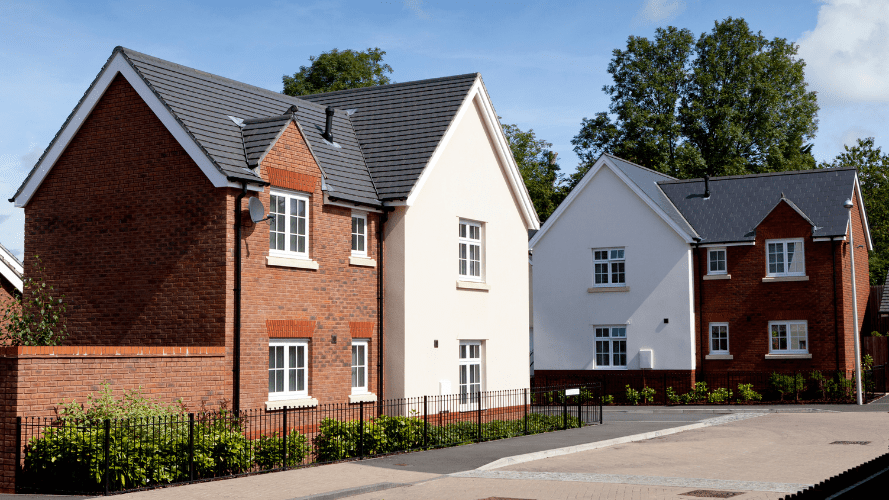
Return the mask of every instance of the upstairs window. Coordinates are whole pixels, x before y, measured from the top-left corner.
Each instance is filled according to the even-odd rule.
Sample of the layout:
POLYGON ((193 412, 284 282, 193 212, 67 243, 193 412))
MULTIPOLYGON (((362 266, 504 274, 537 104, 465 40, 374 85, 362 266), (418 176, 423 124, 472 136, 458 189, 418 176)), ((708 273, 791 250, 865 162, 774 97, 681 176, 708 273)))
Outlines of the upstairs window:
POLYGON ((808 354, 807 333, 807 321, 773 321, 769 322, 770 338, 770 352, 778 354, 808 354))
POLYGON ((727 274, 726 248, 713 248, 708 251, 708 275, 723 274, 727 274))
POLYGON ((270 213, 272 217, 270 221, 269 244, 270 254, 288 257, 294 257, 308 259, 308 230, 309 200, 306 196, 272 189, 270 197, 270 213))
POLYGON ((596 368, 611 367, 625 368, 627 364, 626 345, 626 327, 622 326, 612 326, 610 327, 595 327, 595 333, 596 355, 596 368))
POLYGON ((610 249, 593 249, 594 265, 594 286, 598 287, 615 286, 623 286, 626 284, 624 250, 623 248, 614 248, 610 249))
POLYGON ((792 276, 801 276, 805 275, 804 243, 802 239, 788 239, 784 240, 766 240, 767 262, 767 276, 771 277, 792 276))
POLYGON ((363 213, 359 213, 353 212, 351 219, 352 226, 351 235, 351 254, 354 256, 367 257, 367 215, 363 213))
POLYGON ((476 222, 460 220, 458 230, 458 275, 461 280, 474 281, 482 281, 482 247, 481 224, 476 222))

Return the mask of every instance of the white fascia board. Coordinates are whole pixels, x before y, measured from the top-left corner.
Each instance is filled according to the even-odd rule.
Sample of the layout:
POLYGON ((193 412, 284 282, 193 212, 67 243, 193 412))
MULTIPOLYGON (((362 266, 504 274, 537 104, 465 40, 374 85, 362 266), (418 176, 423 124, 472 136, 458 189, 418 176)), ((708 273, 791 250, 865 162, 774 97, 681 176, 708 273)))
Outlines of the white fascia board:
MULTIPOLYGON (((97 78, 93 86, 80 102, 79 106, 67 124, 59 133, 49 150, 35 167, 33 173, 14 200, 15 207, 21 208, 27 204, 44 180, 117 75, 121 74, 136 91, 204 173, 215 187, 228 187, 241 188, 240 183, 228 181, 227 176, 218 169, 170 111, 129 63, 123 53, 118 52, 112 58, 97 78)), ((248 190, 261 190, 260 187, 248 186, 248 190)))
POLYGON ((736 246, 755 246, 755 241, 748 242, 734 242, 720 243, 700 244, 699 247, 704 248, 716 248, 736 246))
POLYGON ((854 187, 855 193, 857 197, 864 230, 867 242, 867 248, 870 252, 874 249, 868 222, 866 214, 864 201, 861 192, 857 171, 856 171, 854 187))
POLYGON ((23 280, 19 277, 24 275, 23 267, 18 263, 17 259, 6 251, 1 245, 0 248, 0 253, 2 253, 2 260, 0 260, 0 274, 10 282, 19 292, 23 292, 23 280))
POLYGON ((414 203, 433 169, 439 160, 456 130, 458 124, 472 106, 477 106, 481 112, 482 120, 488 132, 494 143, 494 152, 506 176, 510 189, 517 201, 527 229, 540 229, 540 223, 529 194, 522 178, 492 104, 480 78, 477 77, 450 124, 446 132, 414 186, 404 205, 410 206, 414 203))
POLYGON ((602 155, 549 218, 543 228, 535 234, 529 242, 529 247, 532 251, 534 247, 558 218, 568 207, 602 167, 606 166, 620 179, 670 227, 689 244, 695 243, 694 238, 682 229, 648 196, 618 168, 612 165, 608 160, 606 155, 602 155))

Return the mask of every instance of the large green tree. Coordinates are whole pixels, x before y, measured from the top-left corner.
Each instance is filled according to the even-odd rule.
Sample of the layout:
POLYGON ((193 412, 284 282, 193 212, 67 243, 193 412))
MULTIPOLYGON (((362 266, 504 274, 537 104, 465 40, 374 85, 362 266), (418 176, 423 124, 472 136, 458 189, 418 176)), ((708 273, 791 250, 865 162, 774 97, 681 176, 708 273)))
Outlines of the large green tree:
POLYGON ((601 153, 607 152, 680 178, 753 173, 816 167, 807 140, 812 139, 817 129, 817 102, 815 92, 808 91, 804 78, 805 63, 797 57, 797 46, 782 38, 768 39, 758 32, 754 34, 743 19, 726 18, 696 40, 688 29, 658 28, 653 39, 630 36, 625 50, 615 49, 608 69, 614 84, 602 87, 611 99, 609 110, 583 120, 581 130, 572 141, 581 160, 578 175, 571 176, 573 186, 601 153))
POLYGON ((311 64, 307 66, 300 66, 300 70, 292 76, 283 75, 284 93, 293 96, 307 95, 333 91, 374 86, 392 83, 387 74, 394 72, 390 65, 383 63, 383 56, 387 53, 379 48, 369 48, 365 51, 341 50, 335 49, 309 58, 311 64))
POLYGON ((538 139, 533 130, 523 131, 515 124, 501 124, 532 201, 542 224, 548 218, 565 197, 564 178, 557 163, 557 154, 551 150, 552 144, 542 139, 538 139))
POLYGON ((831 163, 823 163, 819 166, 828 168, 835 167, 855 167, 858 171, 859 179, 874 249, 869 256, 870 281, 873 286, 883 284, 889 267, 889 154, 882 153, 881 148, 875 146, 873 138, 859 139, 854 146, 845 145, 844 150, 831 163))

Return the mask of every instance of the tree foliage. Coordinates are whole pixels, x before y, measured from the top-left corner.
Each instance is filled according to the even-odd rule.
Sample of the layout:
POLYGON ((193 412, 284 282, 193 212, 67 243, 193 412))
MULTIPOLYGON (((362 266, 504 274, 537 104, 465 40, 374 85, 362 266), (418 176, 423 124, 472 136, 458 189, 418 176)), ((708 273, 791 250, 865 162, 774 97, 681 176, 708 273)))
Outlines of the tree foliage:
POLYGON ((565 197, 564 178, 556 161, 557 153, 551 151, 552 144, 542 139, 538 139, 533 130, 523 131, 515 124, 503 124, 502 127, 509 142, 512 153, 516 161, 534 206, 542 223, 551 215, 565 197))
POLYGON ((889 265, 889 154, 882 153, 881 148, 875 146, 873 137, 864 139, 858 139, 854 146, 845 145, 844 150, 831 163, 822 163, 822 167, 828 168, 843 167, 855 167, 858 171, 860 184, 874 249, 869 256, 870 281, 873 286, 883 284, 889 265))
MULTIPOLYGON (((22 346, 44 346, 59 345, 67 336, 67 327, 65 315, 67 311, 67 305, 63 300, 65 295, 58 295, 53 286, 49 286, 40 278, 26 277, 23 281, 23 295, 15 297, 0 310, 0 344, 22 346)), ((43 275, 44 270, 41 266, 39 257, 35 256, 37 276, 43 275)))
POLYGON ((388 84, 392 83, 387 74, 394 72, 390 65, 383 63, 383 56, 387 53, 379 48, 369 48, 365 51, 339 50, 335 48, 318 56, 310 56, 310 66, 300 66, 300 70, 292 76, 283 75, 284 93, 293 96, 308 95, 326 92, 388 84))
POLYGON ((690 30, 672 27, 658 28, 653 39, 630 36, 625 50, 615 49, 608 69, 614 84, 602 87, 611 99, 609 110, 583 120, 581 130, 572 141, 581 160, 578 174, 571 179, 572 188, 602 153, 611 153, 644 166, 681 178, 815 168, 815 162, 806 143, 816 132, 818 107, 815 92, 808 91, 804 78, 805 62, 796 57, 798 47, 782 38, 768 39, 759 32, 753 33, 743 19, 726 18, 695 40, 690 30))

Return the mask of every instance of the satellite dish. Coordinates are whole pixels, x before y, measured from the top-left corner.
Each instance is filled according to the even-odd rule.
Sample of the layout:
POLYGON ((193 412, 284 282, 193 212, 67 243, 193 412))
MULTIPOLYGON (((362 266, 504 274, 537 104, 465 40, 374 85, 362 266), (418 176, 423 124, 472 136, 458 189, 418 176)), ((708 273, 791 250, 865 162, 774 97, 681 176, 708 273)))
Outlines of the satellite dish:
POLYGON ((256 197, 251 197, 248 201, 248 207, 251 219, 255 223, 257 223, 268 219, 271 217, 265 215, 265 209, 261 201, 256 197))

